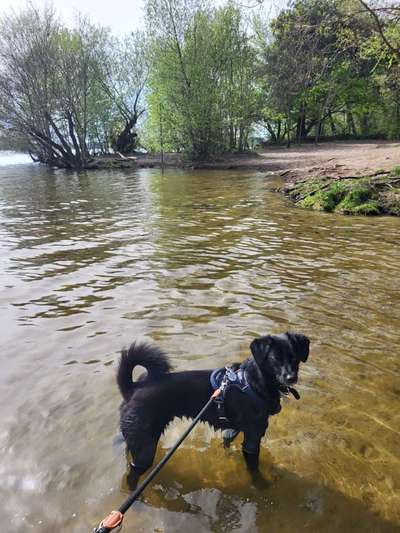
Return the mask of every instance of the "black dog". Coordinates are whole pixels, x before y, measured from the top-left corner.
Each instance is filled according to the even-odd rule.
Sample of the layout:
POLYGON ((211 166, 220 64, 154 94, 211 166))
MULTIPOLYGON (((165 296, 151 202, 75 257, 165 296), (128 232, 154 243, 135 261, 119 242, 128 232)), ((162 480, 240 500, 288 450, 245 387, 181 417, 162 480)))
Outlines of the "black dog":
MULTIPOLYGON (((215 381, 225 373, 223 369, 217 373, 209 370, 170 372, 171 366, 165 354, 157 348, 143 344, 132 344, 128 351, 123 350, 118 370, 117 382, 123 398, 120 423, 122 433, 134 461, 128 479, 132 485, 152 465, 159 439, 167 425, 176 417, 194 417, 206 403, 217 385, 215 381), (138 365, 145 367, 147 371, 136 381, 132 382, 132 370, 138 365)), ((270 335, 255 339, 250 346, 252 355, 242 363, 235 363, 229 371, 231 380, 224 379, 223 413, 214 402, 201 419, 217 429, 230 429, 230 439, 234 438, 238 432, 244 431, 242 450, 249 470, 257 470, 260 442, 266 431, 269 417, 279 412, 281 394, 291 393, 298 398, 298 393, 290 386, 297 382, 299 363, 306 361, 309 353, 309 339, 302 334, 286 333, 279 335, 270 335)))

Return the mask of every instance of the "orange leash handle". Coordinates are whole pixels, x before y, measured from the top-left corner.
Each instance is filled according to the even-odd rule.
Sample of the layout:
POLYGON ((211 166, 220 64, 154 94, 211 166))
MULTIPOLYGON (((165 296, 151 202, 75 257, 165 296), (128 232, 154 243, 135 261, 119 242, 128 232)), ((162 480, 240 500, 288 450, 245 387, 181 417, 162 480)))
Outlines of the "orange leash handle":
POLYGON ((119 511, 114 510, 100 523, 99 527, 94 529, 94 533, 108 533, 117 527, 122 524, 123 518, 123 514, 119 511))

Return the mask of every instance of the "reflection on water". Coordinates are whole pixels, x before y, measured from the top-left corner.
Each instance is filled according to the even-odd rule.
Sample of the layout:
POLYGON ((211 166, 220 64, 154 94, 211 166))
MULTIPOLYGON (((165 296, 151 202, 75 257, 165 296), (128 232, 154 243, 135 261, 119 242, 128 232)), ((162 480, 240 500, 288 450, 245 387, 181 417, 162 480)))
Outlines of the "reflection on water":
MULTIPOLYGON (((113 377, 119 349, 136 338, 153 340, 170 353, 176 368, 214 368, 247 356, 249 343, 256 334, 298 330, 312 337, 312 353, 302 370, 299 402, 288 401, 280 415, 273 418, 261 455, 263 479, 251 479, 241 459, 240 442, 228 452, 222 449, 219 436, 203 425, 196 430, 126 518, 126 530, 176 532, 310 532, 392 532, 400 530, 399 385, 400 274, 399 219, 372 219, 339 217, 294 209, 280 196, 269 191, 271 180, 259 175, 243 175, 233 172, 167 172, 163 178, 156 170, 73 174, 32 165, 19 165, 0 168, 0 248, 2 339, 2 371, 0 375, 0 450, 0 495, 7 532, 86 532, 125 497, 123 450, 115 455, 111 442, 117 431, 119 397, 113 377)), ((164 436, 159 457, 181 432, 186 422, 175 422, 164 436)))

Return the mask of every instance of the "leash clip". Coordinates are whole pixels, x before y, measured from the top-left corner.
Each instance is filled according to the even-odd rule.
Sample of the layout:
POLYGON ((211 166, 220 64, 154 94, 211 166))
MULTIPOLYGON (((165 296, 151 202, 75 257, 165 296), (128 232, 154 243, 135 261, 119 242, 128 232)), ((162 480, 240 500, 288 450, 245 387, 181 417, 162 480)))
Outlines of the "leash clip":
POLYGON ((221 421, 227 422, 227 417, 225 416, 224 403, 224 392, 227 386, 227 380, 224 378, 219 388, 215 390, 212 396, 213 399, 216 405, 216 407, 218 418, 221 421))

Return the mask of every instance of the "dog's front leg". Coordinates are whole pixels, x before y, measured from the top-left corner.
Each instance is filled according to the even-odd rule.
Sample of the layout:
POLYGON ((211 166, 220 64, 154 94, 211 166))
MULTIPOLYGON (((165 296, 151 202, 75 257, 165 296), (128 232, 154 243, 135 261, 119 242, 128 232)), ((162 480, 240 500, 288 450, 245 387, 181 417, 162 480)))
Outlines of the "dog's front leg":
POLYGON ((140 437, 131 440, 128 444, 129 451, 133 461, 130 458, 128 453, 128 471, 127 478, 128 484, 132 490, 135 488, 141 475, 143 474, 152 466, 156 452, 158 440, 159 436, 150 436, 143 433, 140 437))
POLYGON ((244 438, 242 446, 242 450, 246 463, 247 467, 250 471, 254 471, 258 469, 259 461, 260 442, 262 437, 258 432, 246 431, 244 433, 244 438))

